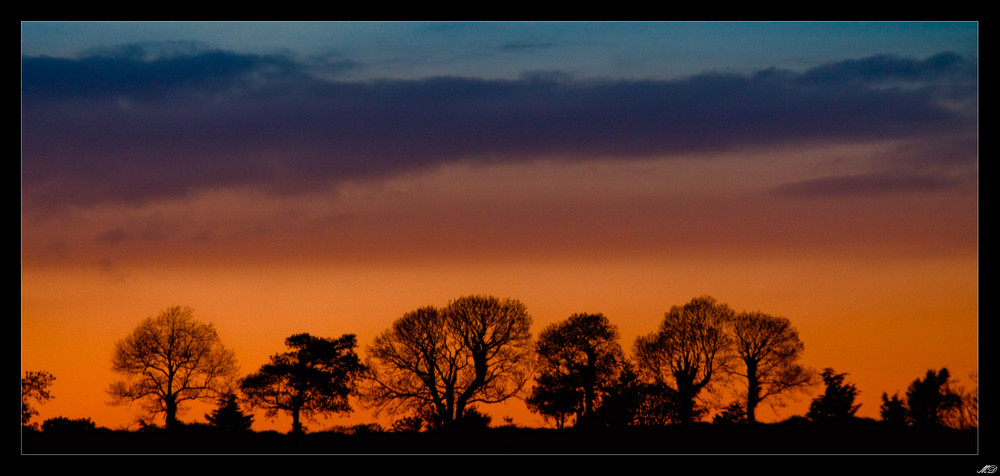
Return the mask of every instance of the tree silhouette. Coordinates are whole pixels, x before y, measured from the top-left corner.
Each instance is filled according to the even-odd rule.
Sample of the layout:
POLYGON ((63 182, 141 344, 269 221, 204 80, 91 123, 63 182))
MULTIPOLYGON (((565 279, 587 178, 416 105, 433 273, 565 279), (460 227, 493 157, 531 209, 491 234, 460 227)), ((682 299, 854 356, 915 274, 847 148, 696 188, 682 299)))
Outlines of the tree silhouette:
POLYGON ((37 404, 43 404, 53 398, 50 389, 56 378, 46 371, 26 371, 24 376, 21 380, 21 398, 22 418, 21 422, 23 426, 32 426, 30 419, 34 416, 40 413, 32 404, 32 400, 37 404))
POLYGON ((528 409, 541 415, 546 419, 552 419, 555 423, 558 430, 564 428, 571 416, 582 412, 582 400, 576 386, 567 380, 550 373, 542 373, 536 379, 536 385, 525 400, 528 409))
POLYGON ((861 405, 853 403, 859 392, 854 384, 844 384, 846 373, 837 374, 832 368, 825 368, 821 374, 826 387, 824 394, 818 397, 811 402, 807 417, 814 421, 840 421, 852 419, 861 405))
POLYGON ((913 380, 906 393, 909 419, 916 425, 925 426, 938 426, 943 425, 947 414, 962 406, 962 397, 951 390, 950 385, 950 375, 947 368, 943 368, 936 372, 932 369, 928 370, 924 378, 913 380))
POLYGON ((638 424, 638 415, 646 392, 641 381, 635 371, 632 363, 628 359, 623 359, 620 366, 619 372, 614 382, 606 388, 602 403, 598 410, 598 416, 603 423, 611 427, 620 427, 638 424))
POLYGON ((108 391, 112 398, 112 405, 141 400, 150 414, 165 413, 166 428, 172 429, 178 424, 177 415, 184 402, 216 398, 228 391, 238 370, 234 353, 223 345, 213 325, 195 321, 192 308, 175 306, 163 310, 159 315, 143 320, 135 330, 125 338, 116 342, 112 360, 112 370, 125 376, 125 380, 114 382, 108 391))
POLYGON ((977 428, 979 419, 978 414, 978 373, 972 372, 969 376, 975 385, 972 389, 967 391, 963 386, 956 386, 952 387, 953 392, 959 396, 961 400, 961 404, 946 415, 945 420, 946 425, 953 428, 966 429, 977 428))
POLYGON ((890 398, 886 392, 883 392, 881 396, 880 415, 882 421, 889 424, 897 426, 904 426, 908 423, 907 418, 908 410, 905 404, 898 394, 895 394, 890 398))
POLYGON ((678 407, 672 393, 664 386, 653 383, 642 382, 631 361, 623 360, 616 382, 606 388, 601 404, 597 410, 600 421, 607 426, 617 428, 628 426, 661 426, 678 420, 678 407))
POLYGON ((311 419, 317 415, 328 413, 349 413, 351 409, 348 398, 355 390, 356 379, 362 374, 364 368, 354 350, 356 346, 356 335, 346 334, 336 339, 322 338, 303 333, 289 336, 284 343, 293 350, 271 356, 269 363, 265 364, 255 373, 243 378, 241 388, 252 407, 265 409, 267 417, 274 417, 279 412, 288 412, 292 418, 292 434, 303 434, 302 418, 311 419))
POLYGON ((742 312, 737 314, 732 321, 732 331, 735 352, 743 365, 734 368, 734 373, 744 378, 747 383, 747 394, 745 410, 745 420, 750 423, 756 422, 755 410, 758 404, 769 398, 795 392, 805 392, 816 383, 814 371, 797 364, 804 349, 796 330, 787 318, 769 315, 759 312, 742 312))
POLYGON ((662 387, 667 393, 668 399, 676 404, 676 417, 681 424, 693 421, 704 411, 699 409, 696 400, 699 394, 712 380, 718 370, 726 370, 729 365, 731 342, 726 330, 735 313, 730 307, 708 296, 700 296, 681 306, 673 306, 666 314, 657 332, 637 338, 634 348, 634 354, 639 373, 654 384, 662 387))
POLYGON ((473 403, 497 403, 519 394, 529 378, 529 365, 531 360, 530 333, 531 318, 521 302, 511 299, 501 299, 491 296, 466 296, 454 300, 444 309, 426 306, 405 314, 398 319, 367 348, 369 372, 363 398, 368 406, 393 413, 412 411, 429 414, 433 426, 448 426, 462 419, 473 403))
POLYGON ((748 423, 748 419, 747 408, 739 402, 733 402, 713 417, 712 423, 714 424, 748 423))
POLYGON ((578 422, 594 415, 596 404, 605 388, 612 384, 618 376, 623 358, 622 351, 617 341, 619 336, 617 328, 602 314, 574 314, 564 321, 549 325, 542 331, 536 344, 536 351, 540 361, 540 377, 529 401, 544 402, 548 404, 543 406, 547 411, 562 415, 575 411, 579 413, 578 422), (564 408, 557 408, 561 402, 564 408))
POLYGON ((245 431, 250 429, 254 419, 253 415, 244 414, 239 408, 238 399, 235 393, 229 393, 220 398, 214 411, 205 415, 206 420, 215 427, 226 430, 235 431, 245 431))

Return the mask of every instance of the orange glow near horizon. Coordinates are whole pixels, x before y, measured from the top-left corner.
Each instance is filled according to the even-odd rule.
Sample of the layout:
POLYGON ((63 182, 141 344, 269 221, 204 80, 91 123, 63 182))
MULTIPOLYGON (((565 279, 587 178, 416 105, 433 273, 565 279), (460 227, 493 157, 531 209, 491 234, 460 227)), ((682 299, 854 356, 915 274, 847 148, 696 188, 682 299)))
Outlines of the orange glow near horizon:
MULTIPOLYGON (((880 392, 903 393, 907 385, 929 368, 948 367, 959 380, 977 369, 976 263, 930 261, 886 266, 873 278, 873 270, 840 264, 774 265, 767 269, 751 264, 701 272, 697 263, 659 265, 632 263, 556 266, 551 264, 483 266, 464 274, 461 268, 415 269, 272 269, 212 270, 194 273, 149 269, 133 274, 134 285, 121 285, 99 290, 78 272, 53 280, 53 274, 22 276, 22 287, 46 290, 42 295, 22 295, 22 371, 46 369, 58 377, 52 391, 56 398, 41 407, 40 421, 56 416, 90 417, 99 425, 116 428, 131 423, 137 409, 105 407, 103 390, 115 377, 108 368, 113 342, 130 332, 140 319, 176 302, 194 307, 196 317, 217 327, 225 343, 236 351, 243 374, 253 371, 273 353, 284 351, 283 338, 297 332, 334 337, 348 332, 359 335, 359 354, 364 356, 364 346, 402 314, 424 304, 442 305, 463 294, 488 293, 523 300, 533 317, 535 334, 548 324, 580 311, 605 313, 620 329, 626 353, 637 336, 654 331, 666 309, 700 294, 710 294, 740 310, 759 309, 791 318, 806 345, 804 364, 820 369, 827 366, 846 373, 860 391, 861 415, 876 418, 880 392), (949 314, 948 326, 941 326, 941 315, 949 314)), ((537 425, 542 421, 513 402, 502 409, 512 414, 492 414, 496 422, 509 415, 523 425, 537 425)), ((319 425, 371 422, 360 408, 350 419, 331 418, 319 425)), ((287 431, 287 423, 270 422, 259 414, 255 428, 287 431)), ((808 398, 777 413, 780 418, 804 413, 808 398)), ((186 415, 188 421, 203 421, 204 410, 186 415)))
MULTIPOLYGON (((235 350, 243 375, 256 370, 272 354, 284 351, 283 338, 300 331, 326 337, 357 334, 361 358, 371 340, 404 313, 427 304, 441 306, 465 294, 488 294, 522 300, 534 318, 533 333, 576 312, 602 312, 620 329, 622 347, 628 355, 636 337, 654 331, 666 310, 705 293, 738 310, 757 310, 790 318, 805 345, 804 365, 846 372, 859 390, 860 416, 877 418, 881 392, 900 393, 929 368, 947 367, 962 384, 972 387, 966 376, 977 370, 978 277, 976 197, 965 195, 925 198, 819 200, 807 203, 782 202, 750 193, 762 183, 779 183, 786 178, 753 169, 731 157, 707 163, 666 161, 609 165, 548 163, 478 169, 458 167, 303 197, 272 197, 229 191, 180 202, 89 209, 55 218, 22 217, 21 316, 21 370, 45 370, 55 375, 54 399, 39 407, 39 422, 51 417, 90 418, 101 427, 122 428, 134 422, 139 407, 108 407, 105 390, 115 378, 109 367, 114 342, 131 332, 140 320, 174 304, 193 307, 197 319, 215 324, 224 343, 235 350), (745 177, 757 173, 754 187, 719 172, 728 163, 745 177)), ((485 409, 499 425, 509 415, 518 425, 543 426, 542 419, 514 401, 485 409)), ((376 421, 356 404, 354 415, 307 425, 312 429, 376 421)), ((762 407, 765 422, 805 414, 808 396, 771 415, 762 407)), ((254 429, 287 432, 287 417, 271 421, 258 414, 254 429)), ((811 156, 815 168, 843 150, 801 151, 794 157, 811 156)), ((181 415, 182 421, 203 421, 210 404, 181 415)))

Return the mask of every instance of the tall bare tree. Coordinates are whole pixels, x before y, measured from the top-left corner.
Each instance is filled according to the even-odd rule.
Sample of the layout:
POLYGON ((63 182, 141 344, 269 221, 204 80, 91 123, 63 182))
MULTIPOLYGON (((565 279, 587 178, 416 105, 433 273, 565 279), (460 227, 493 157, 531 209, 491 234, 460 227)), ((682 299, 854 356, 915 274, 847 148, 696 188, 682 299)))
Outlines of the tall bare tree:
POLYGON ((143 320, 131 334, 116 342, 112 360, 112 371, 123 375, 125 379, 113 383, 108 391, 114 405, 140 400, 151 414, 165 413, 166 428, 172 428, 178 424, 177 415, 184 402, 198 400, 213 400, 231 390, 238 369, 234 352, 223 345, 213 325, 194 320, 192 308, 175 306, 163 310, 159 315, 143 320))
POLYGON ((727 332, 727 328, 735 313, 727 304, 720 303, 710 296, 700 296, 681 306, 674 306, 667 312, 657 331, 637 339, 634 346, 634 357, 639 374, 655 385, 662 386, 676 405, 676 419, 683 424, 696 420, 701 412, 696 401, 701 391, 708 386, 721 370, 727 370, 731 356, 731 339, 727 332))
POLYGON ((530 336, 531 318, 522 302, 511 299, 501 299, 491 296, 467 296, 452 300, 445 309, 426 306, 405 314, 375 339, 367 349, 369 373, 362 400, 370 407, 395 413, 412 410, 433 415, 433 424, 447 426, 463 418, 475 403, 499 403, 520 393, 529 378, 531 357, 530 336))
POLYGON ((777 399, 784 395, 799 392, 805 392, 818 383, 816 371, 798 364, 804 348, 797 331, 787 318, 765 314, 760 312, 739 312, 732 321, 732 333, 735 352, 742 364, 733 367, 733 372, 747 380, 747 392, 745 416, 748 423, 756 422, 756 406, 768 398, 777 399))

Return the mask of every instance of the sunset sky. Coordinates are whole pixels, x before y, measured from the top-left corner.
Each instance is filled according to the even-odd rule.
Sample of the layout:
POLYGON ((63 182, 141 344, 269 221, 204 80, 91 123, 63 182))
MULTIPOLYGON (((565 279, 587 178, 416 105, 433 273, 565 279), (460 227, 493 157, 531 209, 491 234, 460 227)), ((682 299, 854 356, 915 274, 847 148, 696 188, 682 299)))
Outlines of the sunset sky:
MULTIPOLYGON (((844 372, 860 391, 860 416, 877 418, 881 392, 899 393, 929 369, 945 367, 967 388, 978 365, 978 23, 658 22, 321 22, 183 23, 23 22, 21 34, 21 370, 49 370, 57 379, 37 421, 53 417, 88 418, 115 429, 133 423, 140 407, 108 407, 112 345, 146 318, 171 305, 191 306, 198 320, 213 323, 247 375, 284 347, 283 338, 300 331, 330 338, 353 332, 363 348, 405 312, 473 293, 520 299, 534 318, 533 333, 576 312, 602 312, 619 327, 627 355, 636 337, 654 331, 667 309, 706 293, 738 310, 757 310, 790 318, 805 345, 804 364, 844 372)), ((542 419, 515 402, 486 412, 524 425, 543 426, 542 419)), ((311 429, 373 420, 360 408, 353 417, 308 424, 311 429)), ((288 423, 258 416, 254 428, 288 431, 288 423)), ((772 416, 772 420, 805 413, 808 397, 772 416)), ((204 421, 201 407, 181 416, 181 421, 204 421)))

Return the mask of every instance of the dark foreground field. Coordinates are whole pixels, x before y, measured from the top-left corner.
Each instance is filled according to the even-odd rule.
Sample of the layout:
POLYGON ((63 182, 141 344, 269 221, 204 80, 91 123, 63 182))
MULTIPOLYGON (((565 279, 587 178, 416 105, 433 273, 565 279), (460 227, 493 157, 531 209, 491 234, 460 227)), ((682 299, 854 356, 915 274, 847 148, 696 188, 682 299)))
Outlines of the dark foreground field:
POLYGON ((337 433, 314 433, 297 437, 273 432, 228 433, 205 427, 186 428, 170 433, 161 430, 138 432, 95 430, 75 432, 22 432, 22 454, 240 454, 287 454, 432 455, 477 454, 576 455, 591 454, 630 455, 811 455, 886 455, 970 455, 979 453, 978 433, 974 430, 895 428, 872 422, 842 426, 809 423, 789 424, 676 426, 619 430, 566 430, 499 428, 446 432, 401 433, 381 432, 349 435, 337 433))

